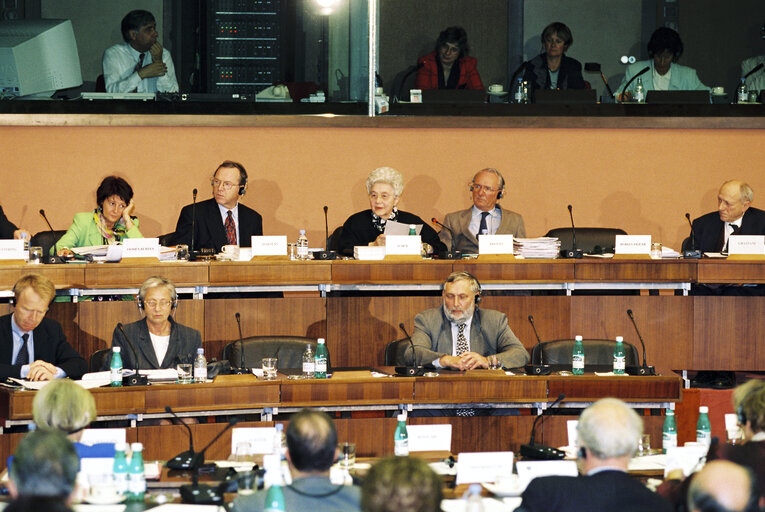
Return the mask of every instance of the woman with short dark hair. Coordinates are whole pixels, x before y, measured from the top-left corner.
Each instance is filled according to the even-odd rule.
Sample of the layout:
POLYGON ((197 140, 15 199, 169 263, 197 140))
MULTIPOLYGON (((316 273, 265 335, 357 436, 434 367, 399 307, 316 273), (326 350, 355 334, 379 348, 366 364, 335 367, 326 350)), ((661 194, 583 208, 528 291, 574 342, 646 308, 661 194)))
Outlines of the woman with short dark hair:
POLYGON ((473 57, 468 56, 469 50, 466 31, 462 27, 455 26, 447 28, 440 33, 434 51, 418 59, 418 66, 415 84, 415 88, 423 90, 440 89, 465 89, 480 90, 484 89, 480 76, 477 70, 477 60, 473 57))
POLYGON ((523 79, 528 82, 530 91, 541 89, 585 89, 586 85, 582 76, 582 66, 580 62, 565 55, 565 53, 573 43, 573 37, 570 29, 564 24, 560 22, 553 22, 544 29, 541 35, 541 40, 544 52, 530 60, 526 65, 523 79))

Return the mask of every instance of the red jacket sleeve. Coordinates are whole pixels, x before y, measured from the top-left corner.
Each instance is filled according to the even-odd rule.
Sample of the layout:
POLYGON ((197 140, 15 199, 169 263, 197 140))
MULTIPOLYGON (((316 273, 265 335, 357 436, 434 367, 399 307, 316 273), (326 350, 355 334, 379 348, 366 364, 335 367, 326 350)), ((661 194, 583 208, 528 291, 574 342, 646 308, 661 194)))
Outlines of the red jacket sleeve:
POLYGON ((435 54, 431 53, 418 59, 418 65, 423 64, 417 71, 415 83, 415 88, 425 90, 438 89, 438 72, 435 60, 435 54))
POLYGON ((477 70, 477 58, 466 56, 461 59, 460 66, 460 78, 458 88, 462 88, 463 84, 465 84, 465 89, 474 90, 480 90, 484 89, 480 76, 477 70))

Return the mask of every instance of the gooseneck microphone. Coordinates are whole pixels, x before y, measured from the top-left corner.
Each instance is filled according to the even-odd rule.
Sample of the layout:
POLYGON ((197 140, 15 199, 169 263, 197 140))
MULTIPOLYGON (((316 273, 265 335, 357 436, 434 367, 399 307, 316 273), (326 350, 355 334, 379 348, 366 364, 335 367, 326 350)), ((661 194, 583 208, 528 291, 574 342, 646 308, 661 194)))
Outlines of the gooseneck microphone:
POLYGON ((451 237, 450 247, 447 251, 438 253, 438 257, 441 259, 461 259, 462 255, 461 251, 454 249, 455 237, 454 231, 437 220, 434 216, 431 220, 434 224, 446 230, 450 233, 451 237))
POLYGON ((627 309, 627 314, 631 320, 638 337, 641 343, 642 349, 642 365, 634 366, 627 366, 624 370, 630 375, 635 375, 648 376, 655 375, 655 367, 647 366, 646 357, 646 349, 644 341, 638 329, 631 309, 627 309))
POLYGON ((528 364, 523 367, 527 375, 547 375, 551 373, 551 369, 549 365, 543 365, 543 352, 542 343, 535 326, 533 316, 529 314, 528 319, 532 327, 537 340, 537 345, 539 348, 539 364, 534 364, 533 360, 528 364))
POLYGON ((646 66, 646 67, 636 74, 627 82, 622 90, 620 97, 622 98, 621 102, 623 102, 624 93, 628 88, 631 83, 640 76, 644 74, 650 70, 650 66, 646 66))
POLYGON ((328 206, 324 205, 323 209, 324 213, 325 227, 325 250, 321 251, 314 251, 313 256, 315 260, 335 260, 337 256, 336 252, 330 250, 329 245, 328 215, 328 206))
POLYGON ((195 235, 196 213, 196 202, 198 190, 195 187, 192 192, 193 197, 192 210, 191 242, 189 252, 189 259, 192 261, 196 260, 195 245, 195 235))
POLYGON ((240 359, 238 367, 235 367, 232 363, 232 373, 240 375, 250 373, 249 369, 246 367, 245 360, 245 350, 243 342, 242 330, 241 325, 241 317, 239 312, 235 312, 235 316, 238 327, 239 338, 240 352, 240 359))
POLYGON ((561 254, 563 258, 574 259, 581 259, 583 256, 583 251, 577 248, 576 234, 576 230, 573 217, 572 209, 572 205, 570 203, 567 207, 569 213, 572 229, 572 249, 562 249, 561 254))
POLYGON ((397 375, 412 377, 421 376, 425 373, 424 367, 421 365, 417 365, 417 354, 412 340, 405 327, 403 322, 398 325, 406 336, 409 342, 409 347, 411 347, 412 353, 412 365, 398 366, 394 369, 397 375))
POLYGON ((174 412, 170 406, 165 406, 165 411, 177 419, 188 431, 189 445, 189 450, 180 453, 166 462, 166 465, 169 469, 184 470, 192 469, 196 454, 194 450, 192 431, 188 425, 174 412))
POLYGON ((696 240, 695 231, 689 213, 686 213, 685 216, 689 224, 691 232, 690 237, 691 248, 683 251, 683 257, 687 259, 700 259, 702 256, 700 249, 696 249, 696 240))
POLYGON ((133 375, 123 377, 123 385, 128 386, 143 386, 148 385, 148 377, 145 375, 141 375, 139 368, 140 367, 138 355, 134 345, 126 333, 121 322, 116 325, 117 326, 131 350, 133 355, 135 374, 133 375))
POLYGON ((762 69, 765 64, 761 63, 760 63, 742 77, 743 79, 747 79, 750 76, 762 69))
POLYGON ((561 393, 551 405, 535 418, 531 432, 530 440, 528 444, 521 445, 520 450, 520 454, 524 459, 541 460, 558 460, 565 458, 565 452, 549 446, 535 443, 535 433, 537 425, 541 418, 543 424, 546 412, 554 407, 565 399, 565 394, 561 393))
POLYGON ((419 70, 424 66, 424 62, 419 62, 418 64, 408 71, 405 74, 401 80, 398 91, 396 95, 394 95, 393 102, 399 102, 402 96, 404 87, 407 79, 414 73, 419 70))
MULTIPOLYGON (((54 244, 54 254, 48 258, 48 263, 62 263, 65 261, 60 257, 58 256, 57 251, 57 244, 58 240, 56 240, 54 244)), ((51 233, 52 238, 54 239, 56 238, 55 231, 52 227, 45 213, 44 209, 40 209, 39 213, 46 223, 51 233)))

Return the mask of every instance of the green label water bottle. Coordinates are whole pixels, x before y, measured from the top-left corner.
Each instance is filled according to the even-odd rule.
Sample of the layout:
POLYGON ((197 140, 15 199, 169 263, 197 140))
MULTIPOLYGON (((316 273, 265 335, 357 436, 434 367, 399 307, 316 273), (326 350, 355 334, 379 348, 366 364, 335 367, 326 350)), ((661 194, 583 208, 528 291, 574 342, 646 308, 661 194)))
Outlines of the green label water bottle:
POLYGON ((142 443, 131 443, 132 454, 128 468, 128 483, 127 502, 138 502, 143 503, 146 490, 146 483, 144 469, 144 465, 142 453, 143 448, 142 443))
POLYGON ((674 411, 667 408, 662 433, 662 447, 663 453, 667 453, 667 448, 677 447, 677 431, 674 411))
POLYGON ((113 479, 117 492, 121 495, 126 495, 128 488, 128 465, 126 455, 126 449, 127 445, 124 443, 117 443, 115 446, 115 456, 113 464, 113 479))
POLYGON ((121 356, 121 347, 113 347, 112 352, 110 366, 110 387, 122 387, 122 372, 123 364, 121 356))
POLYGON ((408 435, 406 424, 406 414, 398 414, 397 419, 398 423, 394 435, 394 454, 397 456, 409 456, 408 435))
POLYGON ((625 352, 624 348, 623 339, 621 336, 617 336, 613 356, 613 373, 616 375, 625 375, 625 352))
POLYGON ((573 347, 572 358, 572 373, 575 375, 584 375, 585 357, 583 347, 583 340, 582 336, 577 335, 575 338, 575 342, 573 347))
POLYGON ((416 236, 416 227, 414 224, 410 224, 409 226, 409 230, 408 235, 411 236, 416 236))
POLYGON ((281 484, 272 484, 269 488, 266 494, 264 512, 285 512, 285 500, 281 484))
POLYGON ((317 338, 317 346, 315 354, 314 377, 317 379, 327 379, 327 371, 328 351, 323 338, 317 338))
POLYGON ((707 445, 711 445, 711 426, 708 414, 708 406, 699 406, 699 416, 697 424, 697 437, 696 441, 699 443, 703 443, 707 445))

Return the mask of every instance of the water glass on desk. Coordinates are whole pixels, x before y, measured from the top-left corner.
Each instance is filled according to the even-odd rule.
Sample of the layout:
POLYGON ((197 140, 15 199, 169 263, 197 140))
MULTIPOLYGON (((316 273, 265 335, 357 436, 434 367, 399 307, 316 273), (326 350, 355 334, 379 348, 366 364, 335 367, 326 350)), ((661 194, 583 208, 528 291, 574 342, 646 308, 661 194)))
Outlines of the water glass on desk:
POLYGON ((338 465, 343 469, 350 469, 354 467, 356 460, 356 447, 355 443, 346 442, 338 444, 338 450, 339 456, 338 465))
POLYGON ((29 250, 29 264, 38 264, 42 263, 43 252, 42 247, 38 246, 32 246, 29 250))
POLYGON ((262 361, 263 378, 266 380, 275 380, 277 376, 277 366, 278 358, 263 358, 262 361))
POLYGON ((182 244, 177 244, 176 247, 176 260, 181 261, 188 261, 190 257, 188 245, 182 244))
POLYGON ((178 383, 183 384, 188 384, 193 382, 192 364, 188 363, 181 363, 177 365, 178 383))

